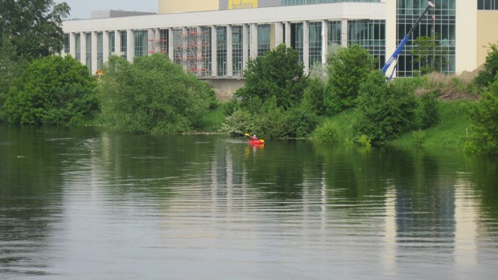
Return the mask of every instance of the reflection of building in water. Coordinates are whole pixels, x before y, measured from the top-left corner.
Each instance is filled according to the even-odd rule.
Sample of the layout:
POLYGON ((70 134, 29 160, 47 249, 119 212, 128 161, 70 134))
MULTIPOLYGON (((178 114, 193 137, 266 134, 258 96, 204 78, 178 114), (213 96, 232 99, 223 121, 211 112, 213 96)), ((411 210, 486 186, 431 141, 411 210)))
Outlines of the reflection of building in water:
POLYGON ((476 264, 477 260, 476 254, 478 250, 476 240, 478 233, 476 204, 475 195, 467 179, 463 176, 459 176, 454 183, 444 182, 439 185, 426 186, 431 189, 432 195, 426 196, 424 190, 419 197, 414 189, 405 189, 396 186, 390 182, 386 193, 385 238, 386 249, 385 266, 390 268, 399 266, 398 262, 403 261, 411 263, 417 260, 424 261, 432 261, 427 258, 433 258, 434 263, 445 262, 454 262, 463 268, 467 265, 471 266, 476 264), (417 196, 421 199, 414 200, 417 196))

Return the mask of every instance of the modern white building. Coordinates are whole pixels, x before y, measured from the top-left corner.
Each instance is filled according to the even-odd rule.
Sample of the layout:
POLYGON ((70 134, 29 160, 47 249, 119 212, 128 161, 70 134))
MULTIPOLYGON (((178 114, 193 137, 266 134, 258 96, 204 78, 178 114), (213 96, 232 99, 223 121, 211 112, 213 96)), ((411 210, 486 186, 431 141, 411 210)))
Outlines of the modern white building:
MULTIPOLYGON (((314 63, 325 63, 327 46, 334 43, 344 46, 358 44, 368 49, 377 60, 380 69, 409 29, 427 6, 427 0, 158 0, 158 14, 135 15, 114 13, 99 13, 97 18, 64 21, 63 28, 66 35, 64 53, 71 55, 85 64, 95 73, 111 55, 121 55, 131 61, 137 56, 144 56, 154 53, 163 53, 192 73, 208 79, 236 79, 241 76, 247 62, 283 43, 296 49, 307 71, 314 63)), ((474 70, 484 62, 489 44, 498 42, 498 0, 432 0, 437 5, 420 23, 412 35, 413 39, 419 36, 429 36, 435 33, 439 44, 447 50, 449 62, 442 72, 457 73, 474 70)), ((413 47, 411 39, 400 56, 396 73, 398 77, 411 76, 418 68, 409 52, 413 47)))

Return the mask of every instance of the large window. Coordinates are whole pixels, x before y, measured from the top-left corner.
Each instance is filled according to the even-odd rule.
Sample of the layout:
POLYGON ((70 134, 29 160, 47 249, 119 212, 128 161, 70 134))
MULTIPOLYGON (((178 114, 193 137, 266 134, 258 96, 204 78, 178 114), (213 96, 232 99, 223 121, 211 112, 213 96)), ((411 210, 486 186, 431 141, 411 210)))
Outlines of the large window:
POLYGON ((233 26, 232 29, 232 50, 233 72, 233 76, 238 77, 242 76, 243 72, 243 27, 241 26, 233 26))
POLYGON ((67 54, 71 53, 70 52, 70 34, 64 34, 64 52, 67 54))
POLYGON ((292 23, 291 26, 291 47, 297 51, 298 53, 299 58, 299 62, 303 62, 304 48, 304 42, 303 37, 304 39, 303 28, 303 23, 292 23))
POLYGON ((122 57, 126 58, 127 56, 127 31, 122 31, 120 32, 121 42, 121 53, 122 57))
POLYGON ((313 22, 309 23, 309 59, 310 63, 309 67, 315 64, 321 64, 322 44, 322 35, 321 37, 322 30, 322 23, 320 22, 313 22))
POLYGON ((481 10, 498 10, 498 0, 478 0, 478 9, 481 10))
POLYGON ((226 76, 227 74, 227 28, 225 27, 217 27, 217 60, 217 75, 220 76, 226 76))
POLYGON ((378 68, 382 68, 385 62, 385 21, 381 20, 353 20, 349 21, 348 40, 348 45, 358 44, 368 50, 372 55, 374 57, 377 64, 378 68))
POLYGON ((86 61, 85 65, 90 69, 92 69, 92 33, 88 32, 90 33, 85 33, 86 43, 86 61))
POLYGON ((81 59, 81 35, 82 34, 79 33, 75 34, 75 59, 78 61, 82 60, 81 59))
POLYGON ((104 50, 103 45, 103 32, 99 32, 98 34, 97 32, 97 69, 102 69, 103 67, 103 54, 104 50))
POLYGON ((266 52, 270 51, 270 36, 271 34, 270 29, 270 25, 268 24, 264 24, 262 25, 258 25, 258 56, 263 56, 266 52))
POLYGON ((109 38, 109 51, 108 49, 109 55, 113 55, 114 54, 116 50, 115 49, 116 43, 115 32, 111 32, 108 34, 109 38))
POLYGON ((342 25, 341 21, 330 21, 332 22, 327 22, 328 28, 328 45, 335 44, 341 45, 342 43, 341 35, 342 31, 342 25))
MULTIPOLYGON (((420 24, 416 27, 403 51, 398 57, 397 72, 397 77, 409 77, 414 75, 418 71, 419 67, 414 61, 414 57, 410 54, 414 47, 414 41, 421 36, 435 36, 436 43, 442 46, 447 54, 447 58, 448 64, 439 70, 444 73, 455 73, 455 67, 456 15, 456 0, 440 0, 436 9, 430 9, 426 15, 421 19, 420 24), (436 16, 434 22, 432 15, 436 16)), ((397 0, 397 43, 398 45, 428 5, 426 0, 397 0)))
POLYGON ((148 52, 148 32, 145 30, 137 30, 139 31, 134 31, 135 51, 134 56, 139 57, 147 56, 148 52))

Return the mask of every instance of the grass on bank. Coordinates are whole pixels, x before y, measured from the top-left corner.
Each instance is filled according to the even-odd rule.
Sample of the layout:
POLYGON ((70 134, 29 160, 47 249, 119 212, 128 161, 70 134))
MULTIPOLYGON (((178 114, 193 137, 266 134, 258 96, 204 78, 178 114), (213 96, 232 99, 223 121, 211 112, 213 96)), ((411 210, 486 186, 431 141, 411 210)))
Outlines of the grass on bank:
POLYGON ((466 112, 466 107, 471 101, 444 101, 440 103, 440 121, 436 126, 423 131, 416 131, 407 133, 396 139, 389 142, 390 145, 406 147, 412 147, 421 146, 427 148, 442 148, 463 150, 466 139, 471 133, 471 128, 472 124, 470 118, 466 112))
MULTIPOLYGON (((469 117, 465 112, 467 104, 472 101, 464 100, 458 101, 444 101, 440 103, 440 122, 435 126, 426 130, 408 132, 395 139, 388 142, 387 145, 403 147, 411 147, 440 148, 462 150, 464 147, 466 138, 471 134, 471 121, 469 117)), ((333 123, 335 127, 338 137, 340 143, 347 144, 351 144, 355 138, 352 127, 354 116, 354 109, 350 109, 324 121, 333 123)))

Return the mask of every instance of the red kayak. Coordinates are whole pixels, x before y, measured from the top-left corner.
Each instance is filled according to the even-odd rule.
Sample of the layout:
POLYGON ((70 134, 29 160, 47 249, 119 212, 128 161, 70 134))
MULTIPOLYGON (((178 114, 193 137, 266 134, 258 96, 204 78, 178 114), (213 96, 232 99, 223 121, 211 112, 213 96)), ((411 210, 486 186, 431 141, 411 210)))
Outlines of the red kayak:
POLYGON ((258 139, 255 134, 252 136, 247 133, 246 132, 245 136, 249 137, 250 141, 249 139, 248 144, 255 146, 256 145, 262 145, 264 144, 264 140, 262 139, 258 139))

